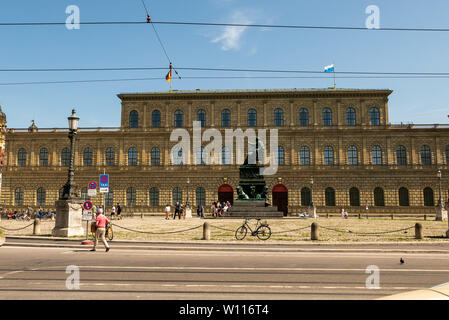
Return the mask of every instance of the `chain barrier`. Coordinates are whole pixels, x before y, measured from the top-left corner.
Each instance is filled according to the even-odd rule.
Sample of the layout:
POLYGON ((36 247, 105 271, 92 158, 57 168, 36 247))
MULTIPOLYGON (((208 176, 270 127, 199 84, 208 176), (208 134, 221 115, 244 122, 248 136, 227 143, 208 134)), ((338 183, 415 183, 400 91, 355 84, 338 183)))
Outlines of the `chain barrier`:
POLYGON ((233 232, 234 234, 235 230, 232 230, 217 226, 211 225, 209 225, 213 228, 215 228, 220 230, 232 232, 233 232))
POLYGON ((380 235, 384 234, 395 233, 403 231, 406 231, 414 228, 414 226, 413 226, 406 228, 395 230, 383 232, 363 233, 365 232, 356 232, 349 230, 348 231, 344 230, 340 230, 327 227, 319 225, 321 226, 318 227, 328 230, 343 233, 347 233, 359 235, 380 235))
POLYGON ((131 229, 117 225, 112 223, 111 225, 115 226, 119 228, 127 230, 132 232, 148 234, 169 234, 180 233, 189 231, 197 229, 202 227, 202 225, 201 225, 187 229, 174 231, 160 232, 152 232, 136 230, 131 229))
POLYGON ((11 229, 0 226, 0 229, 7 231, 19 231, 27 228, 33 225, 34 223, 34 222, 24 227, 16 229, 11 229))
POLYGON ((310 228, 310 226, 307 226, 303 227, 295 229, 283 231, 276 232, 272 232, 272 234, 280 234, 292 232, 299 231, 310 228))

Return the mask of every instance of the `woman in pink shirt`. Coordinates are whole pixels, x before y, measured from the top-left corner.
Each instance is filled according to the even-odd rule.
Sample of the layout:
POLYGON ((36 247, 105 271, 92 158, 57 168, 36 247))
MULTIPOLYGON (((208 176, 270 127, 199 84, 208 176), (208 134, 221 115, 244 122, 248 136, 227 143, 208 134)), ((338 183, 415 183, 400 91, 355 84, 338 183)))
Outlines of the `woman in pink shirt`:
POLYGON ((109 246, 105 238, 106 224, 110 222, 109 221, 102 210, 99 210, 99 213, 96 219, 96 229, 94 245, 93 249, 90 251, 96 251, 96 247, 98 242, 99 237, 103 243, 105 247, 107 253, 110 249, 109 246))

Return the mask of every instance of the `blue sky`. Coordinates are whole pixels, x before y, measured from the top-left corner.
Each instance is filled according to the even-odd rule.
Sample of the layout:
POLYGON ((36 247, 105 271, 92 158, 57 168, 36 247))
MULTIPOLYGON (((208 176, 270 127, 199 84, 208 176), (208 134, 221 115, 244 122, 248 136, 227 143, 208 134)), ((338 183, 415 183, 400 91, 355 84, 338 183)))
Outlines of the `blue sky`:
MULTIPOLYGON (((203 27, 155 25, 175 66, 190 67, 313 70, 322 70, 324 66, 335 62, 337 71, 420 72, 449 72, 447 60, 449 49, 448 33, 266 29, 251 28, 230 30, 223 27, 203 27)), ((145 0, 154 21, 186 21, 310 25, 327 25, 364 27, 367 16, 364 9, 371 4, 380 7, 380 27, 449 28, 447 17, 449 2, 444 0, 422 2, 406 0, 347 0, 343 1, 325 0, 308 1, 296 0, 192 0, 145 0)), ((150 25, 131 25, 81 26, 81 30, 67 30, 65 26, 49 27, 0 27, 0 68, 80 68, 103 67, 168 67, 168 63, 150 25)), ((117 93, 160 91, 169 89, 165 80, 99 83, 0 86, 0 103, 7 114, 9 127, 28 127, 33 118, 39 127, 67 127, 66 119, 73 107, 77 108, 82 127, 99 126, 120 126, 120 100, 116 97, 117 93)), ((449 79, 338 79, 337 86, 343 88, 387 88, 395 91, 390 98, 390 122, 395 123, 405 122, 424 123, 449 123, 449 79)), ((145 19, 146 15, 140 0, 81 0, 42 0, 38 1, 17 0, 0 2, 0 22, 66 21, 66 6, 77 5, 80 9, 81 21, 125 21, 145 19)), ((173 88, 182 90, 203 89, 326 88, 332 85, 332 79, 274 79, 190 80, 186 79, 173 81, 173 88)), ((109 71, 105 72, 38 73, 0 72, 0 83, 42 81, 164 77, 167 71, 109 71)), ((238 74, 182 71, 181 76, 230 76, 238 74)))

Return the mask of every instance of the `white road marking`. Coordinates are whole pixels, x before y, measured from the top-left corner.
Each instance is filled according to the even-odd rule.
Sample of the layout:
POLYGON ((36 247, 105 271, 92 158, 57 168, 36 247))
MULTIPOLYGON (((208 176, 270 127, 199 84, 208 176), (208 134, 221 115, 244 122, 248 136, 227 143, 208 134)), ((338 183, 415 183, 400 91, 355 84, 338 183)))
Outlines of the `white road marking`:
POLYGON ((0 279, 4 279, 4 277, 14 274, 16 274, 24 271, 22 270, 16 270, 18 271, 14 271, 6 273, 1 276, 0 275, 0 279))

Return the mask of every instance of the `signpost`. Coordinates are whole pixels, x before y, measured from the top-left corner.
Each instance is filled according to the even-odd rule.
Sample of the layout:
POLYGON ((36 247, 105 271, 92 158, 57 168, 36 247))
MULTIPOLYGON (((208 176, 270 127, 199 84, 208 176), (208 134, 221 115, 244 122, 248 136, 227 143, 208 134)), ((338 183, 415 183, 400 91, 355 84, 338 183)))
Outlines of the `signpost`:
POLYGON ((84 211, 83 209, 82 217, 82 221, 86 221, 86 240, 82 241, 81 245, 93 245, 93 242, 88 238, 89 228, 89 223, 92 219, 93 217, 93 213, 89 210, 92 208, 92 204, 90 201, 86 201, 83 205, 83 208, 89 208, 90 206, 90 209, 85 209, 88 211, 84 211))
POLYGON ((91 181, 88 186, 88 195, 89 197, 93 197, 97 195, 97 185, 96 181, 91 181))
POLYGON ((101 175, 100 175, 99 179, 100 183, 99 188, 100 186, 100 193, 108 193, 109 191, 109 175, 105 174, 101 175))

